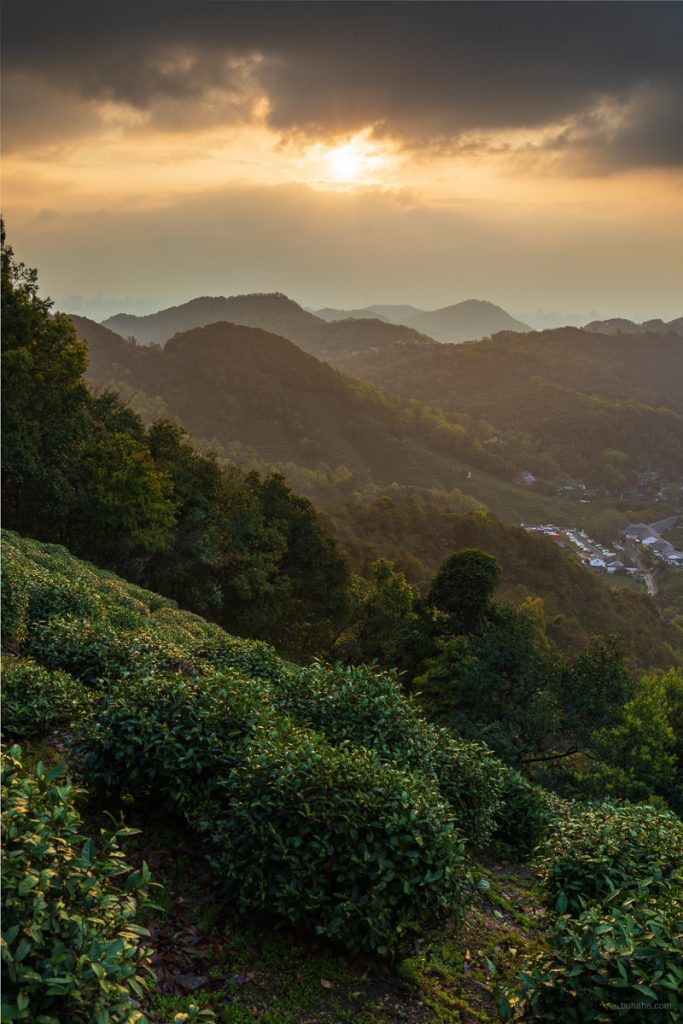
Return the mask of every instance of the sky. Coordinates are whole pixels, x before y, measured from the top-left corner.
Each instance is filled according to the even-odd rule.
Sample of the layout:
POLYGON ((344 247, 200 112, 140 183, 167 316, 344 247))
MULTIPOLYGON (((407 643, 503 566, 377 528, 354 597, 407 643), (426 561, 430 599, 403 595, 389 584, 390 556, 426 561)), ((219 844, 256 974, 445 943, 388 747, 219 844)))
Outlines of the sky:
POLYGON ((117 311, 146 312, 200 295, 282 291, 308 307, 406 303, 432 309, 470 298, 489 299, 535 325, 603 316, 670 319, 683 313, 683 10, 681 2, 362 2, 227 2, 223 0, 5 0, 3 5, 2 206, 10 244, 19 258, 38 268, 41 287, 62 308, 100 318, 117 311))

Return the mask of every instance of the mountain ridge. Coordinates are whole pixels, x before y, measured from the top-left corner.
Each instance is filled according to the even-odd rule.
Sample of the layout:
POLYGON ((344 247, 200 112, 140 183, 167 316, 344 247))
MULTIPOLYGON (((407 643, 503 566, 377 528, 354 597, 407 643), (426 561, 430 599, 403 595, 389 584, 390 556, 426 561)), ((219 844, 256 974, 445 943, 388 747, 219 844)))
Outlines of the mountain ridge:
POLYGON ((102 325, 125 337, 133 336, 142 344, 163 344, 177 332, 222 321, 260 328, 285 337, 307 351, 317 354, 335 350, 331 340, 340 330, 333 325, 345 324, 348 352, 369 347, 362 334, 374 329, 376 342, 380 336, 370 324, 382 323, 387 332, 381 339, 381 347, 398 339, 389 329, 417 332, 421 337, 446 344, 484 337, 502 330, 528 332, 532 328, 512 317, 502 308, 484 300, 469 300, 432 311, 424 311, 411 306, 369 307, 365 310, 344 310, 326 309, 310 312, 281 292, 230 296, 201 296, 182 304, 142 316, 124 313, 117 314, 102 321, 102 325), (394 311, 393 318, 386 310, 394 311), (356 340, 348 338, 352 332, 356 340))
POLYGON ((584 330, 607 334, 616 334, 620 333, 633 334, 672 332, 683 337, 683 316, 667 321, 660 318, 649 319, 640 323, 624 318, 617 317, 592 321, 584 326, 584 330))

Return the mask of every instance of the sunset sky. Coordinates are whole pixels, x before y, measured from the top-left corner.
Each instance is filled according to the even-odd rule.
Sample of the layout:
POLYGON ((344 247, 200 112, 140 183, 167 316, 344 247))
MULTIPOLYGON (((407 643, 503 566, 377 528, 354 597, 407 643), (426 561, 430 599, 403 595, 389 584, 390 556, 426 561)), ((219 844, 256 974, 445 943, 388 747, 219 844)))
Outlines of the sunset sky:
POLYGON ((230 2, 195 0, 91 2, 4 0, 3 64, 3 209, 10 241, 19 257, 39 268, 42 289, 59 302, 98 318, 121 308, 142 312, 202 295, 281 290, 307 306, 407 302, 430 309, 469 298, 486 298, 527 319, 540 308, 559 314, 673 318, 683 313, 683 3, 230 2))

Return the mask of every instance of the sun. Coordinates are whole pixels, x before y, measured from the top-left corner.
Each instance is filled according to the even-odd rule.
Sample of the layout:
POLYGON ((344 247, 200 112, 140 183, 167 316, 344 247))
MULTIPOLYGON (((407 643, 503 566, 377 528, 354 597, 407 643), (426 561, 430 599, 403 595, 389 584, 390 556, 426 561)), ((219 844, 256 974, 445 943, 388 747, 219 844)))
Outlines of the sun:
POLYGON ((386 161, 385 155, 375 143, 371 141, 364 132, 332 148, 327 149, 322 153, 328 181, 335 182, 340 185, 359 185, 373 183, 377 178, 377 173, 386 161))
POLYGON ((299 178, 317 189, 329 189, 337 191, 348 191, 372 187, 385 187, 392 174, 392 168, 395 163, 393 147, 385 142, 379 142, 371 137, 371 130, 367 129, 354 135, 328 142, 319 141, 307 147, 298 159, 296 165, 299 178))
POLYGON ((358 142, 354 141, 328 151, 327 160, 331 175, 334 180, 351 182, 360 179, 368 168, 371 159, 368 153, 364 153, 358 142))

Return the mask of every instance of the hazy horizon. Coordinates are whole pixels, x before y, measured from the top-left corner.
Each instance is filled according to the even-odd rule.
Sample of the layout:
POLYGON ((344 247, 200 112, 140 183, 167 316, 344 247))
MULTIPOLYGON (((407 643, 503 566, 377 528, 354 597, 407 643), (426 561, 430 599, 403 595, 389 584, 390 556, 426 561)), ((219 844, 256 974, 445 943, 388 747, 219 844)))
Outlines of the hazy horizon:
POLYGON ((10 242, 21 260, 40 269, 41 290, 63 308, 80 296, 82 313, 101 319, 116 311, 149 312, 199 296, 281 291, 307 307, 357 308, 378 303, 407 303, 431 310, 471 298, 487 299, 534 326, 617 316, 637 320, 680 317, 683 209, 683 73, 680 60, 683 6, 665 3, 237 3, 196 0, 87 4, 75 1, 7 0, 3 20, 3 208, 10 242))
MULTIPOLYGON (((157 296, 152 298, 112 297, 100 294, 92 295, 50 296, 56 310, 85 317, 98 322, 104 322, 118 313, 127 313, 139 316, 145 316, 205 296, 193 295, 177 300, 169 296, 157 296)), ((598 310, 559 312, 539 308, 525 312, 508 309, 504 310, 537 330, 557 326, 580 326, 594 319, 606 319, 620 314, 605 313, 598 310)), ((349 310, 354 311, 375 306, 398 304, 390 301, 375 300, 363 292, 363 302, 350 305, 349 310)), ((321 305, 311 305, 299 300, 295 295, 287 296, 312 314, 324 308, 338 308, 329 303, 321 305)), ((466 300, 458 299, 431 309, 440 309, 466 300)), ((414 306, 423 309, 410 301, 408 296, 402 304, 414 306)), ((230 292, 223 297, 230 297, 230 292)), ((469 296, 475 300, 479 297, 469 296)))

